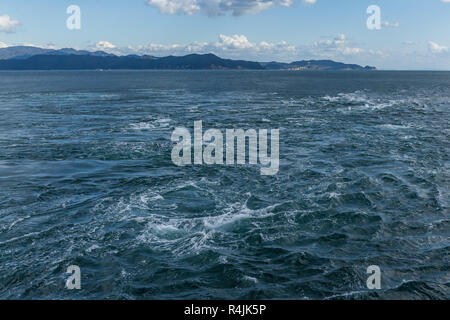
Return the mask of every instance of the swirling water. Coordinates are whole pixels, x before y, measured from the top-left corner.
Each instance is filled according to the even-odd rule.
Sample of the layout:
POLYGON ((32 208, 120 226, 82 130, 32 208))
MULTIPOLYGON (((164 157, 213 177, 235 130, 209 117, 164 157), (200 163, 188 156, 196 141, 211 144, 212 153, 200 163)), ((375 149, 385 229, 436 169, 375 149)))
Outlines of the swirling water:
POLYGON ((43 299, 276 299, 450 299, 450 223, 449 200, 450 72, 271 72, 231 71, 141 72, 121 71, 114 72, 0 72, 0 298, 43 299), (257 165, 175 167, 170 157, 173 144, 169 137, 176 126, 192 128, 194 120, 202 120, 205 128, 280 129, 280 172, 275 176, 261 176, 257 165), (82 290, 70 291, 65 288, 66 270, 69 265, 79 265, 82 272, 82 290), (383 289, 372 291, 366 288, 366 268, 371 265, 381 266, 383 289))

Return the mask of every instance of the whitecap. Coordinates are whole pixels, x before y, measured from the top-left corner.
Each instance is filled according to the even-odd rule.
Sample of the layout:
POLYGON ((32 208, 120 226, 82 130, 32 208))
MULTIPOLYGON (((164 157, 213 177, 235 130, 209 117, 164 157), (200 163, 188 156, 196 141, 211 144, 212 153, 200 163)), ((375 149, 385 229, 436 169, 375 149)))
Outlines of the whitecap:
POLYGON ((101 247, 95 244, 86 249, 86 252, 90 253, 91 252, 94 250, 98 249, 101 247))
POLYGON ((245 275, 244 275, 243 279, 246 281, 252 282, 256 284, 258 283, 258 282, 257 278, 245 275))
POLYGON ((130 125, 130 128, 133 130, 145 130, 154 129, 155 127, 152 123, 142 122, 138 123, 135 123, 130 125))
POLYGON ((382 124, 384 125, 379 125, 379 127, 387 129, 396 130, 406 129, 410 129, 410 126, 397 125, 391 124, 382 124))

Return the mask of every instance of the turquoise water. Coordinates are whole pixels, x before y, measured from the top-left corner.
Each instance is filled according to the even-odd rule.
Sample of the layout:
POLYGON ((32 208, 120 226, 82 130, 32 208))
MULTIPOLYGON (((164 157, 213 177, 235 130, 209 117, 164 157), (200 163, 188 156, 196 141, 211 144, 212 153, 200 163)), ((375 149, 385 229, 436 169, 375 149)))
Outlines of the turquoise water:
POLYGON ((449 200, 450 72, 299 72, 239 71, 123 72, 0 72, 0 298, 49 299, 201 299, 450 299, 450 223, 449 200), (195 120, 202 120, 204 128, 280 129, 280 170, 276 176, 260 176, 260 167, 252 165, 176 167, 171 160, 171 133, 177 126, 192 128, 195 120), (65 288, 66 268, 71 265, 81 266, 82 290, 70 291, 65 288), (378 264, 382 273, 382 290, 368 290, 366 268, 378 264))

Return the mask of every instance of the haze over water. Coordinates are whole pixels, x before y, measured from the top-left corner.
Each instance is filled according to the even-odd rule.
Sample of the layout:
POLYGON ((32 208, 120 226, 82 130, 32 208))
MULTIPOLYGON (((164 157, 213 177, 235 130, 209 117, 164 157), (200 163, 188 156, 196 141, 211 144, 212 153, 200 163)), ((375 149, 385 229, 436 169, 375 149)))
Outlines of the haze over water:
POLYGON ((276 299, 450 299, 450 223, 449 200, 450 72, 365 72, 163 71, 141 72, 121 71, 117 72, 0 72, 0 298, 67 299, 75 298, 176 299, 276 299), (202 120, 204 129, 280 129, 280 169, 276 176, 261 176, 259 166, 175 166, 171 160, 171 133, 177 127, 192 128, 196 120, 202 120), (70 291, 65 288, 66 270, 69 265, 80 265, 82 274, 82 291, 70 291), (369 291, 366 286, 366 268, 371 265, 379 265, 382 272, 382 290, 369 291))

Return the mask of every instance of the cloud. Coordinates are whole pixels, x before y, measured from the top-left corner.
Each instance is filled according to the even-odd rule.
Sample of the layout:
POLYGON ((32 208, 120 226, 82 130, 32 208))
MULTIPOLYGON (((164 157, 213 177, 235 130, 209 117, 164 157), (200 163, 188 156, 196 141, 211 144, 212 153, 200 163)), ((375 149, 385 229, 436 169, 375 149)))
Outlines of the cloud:
POLYGON ((18 20, 13 20, 7 15, 1 15, 0 18, 0 32, 13 33, 16 31, 16 27, 21 24, 20 23, 18 20))
POLYGON ((357 47, 351 45, 344 34, 341 34, 334 38, 335 39, 322 40, 315 42, 313 46, 310 50, 312 54, 318 55, 326 57, 333 57, 341 55, 355 55, 363 53, 365 50, 361 48, 357 47))
MULTIPOLYGON (((293 5, 293 0, 147 0, 147 4, 160 10, 161 13, 168 14, 181 14, 192 15, 196 13, 201 13, 210 16, 217 16, 229 14, 236 16, 239 16, 245 14, 254 14, 262 11, 274 6, 278 6, 289 7, 293 5)), ((317 0, 303 0, 304 3, 310 4, 314 4, 317 0)))
MULTIPOLYGON (((53 44, 51 43, 43 45, 39 45, 34 43, 26 42, 25 42, 18 44, 14 44, 14 46, 17 45, 32 47, 40 48, 45 49, 57 49, 57 47, 53 44)), ((11 44, 10 46, 12 46, 11 44)))
POLYGON ((102 40, 97 42, 93 45, 90 46, 89 49, 97 51, 101 51, 110 52, 114 51, 115 48, 116 50, 116 46, 110 42, 102 40))
POLYGON ((220 41, 216 43, 217 47, 219 47, 226 50, 244 49, 248 49, 254 47, 255 45, 248 41, 247 37, 243 35, 236 35, 230 36, 222 35, 222 33, 219 37, 220 41))
POLYGON ((5 48, 10 47, 8 45, 2 42, 0 42, 0 48, 5 48))
POLYGON ((197 4, 198 0, 147 0, 147 4, 151 6, 159 9, 161 13, 170 14, 175 14, 182 13, 190 15, 200 10, 200 6, 197 4))
MULTIPOLYGON (((441 53, 448 52, 448 48, 445 46, 440 45, 432 41, 431 40, 428 44, 428 46, 429 50, 433 53, 441 53)), ((446 1, 442 1, 445 2, 450 2, 450 0, 446 1)))

